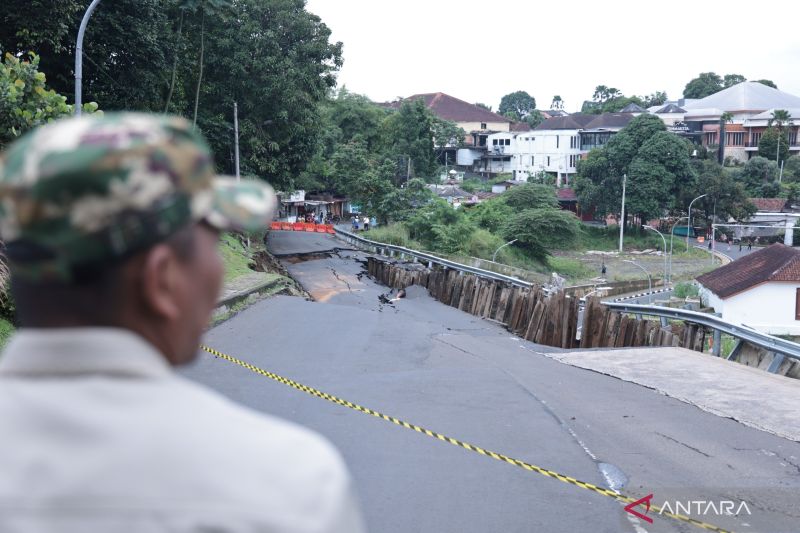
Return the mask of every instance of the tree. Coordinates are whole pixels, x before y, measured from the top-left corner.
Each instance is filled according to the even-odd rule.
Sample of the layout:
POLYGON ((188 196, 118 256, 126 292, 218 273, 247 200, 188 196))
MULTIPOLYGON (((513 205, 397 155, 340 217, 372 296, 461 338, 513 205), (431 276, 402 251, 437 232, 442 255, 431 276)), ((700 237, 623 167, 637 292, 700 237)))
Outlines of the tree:
POLYGON ((742 75, 738 74, 726 74, 723 79, 723 88, 728 88, 740 83, 747 81, 746 77, 742 75))
POLYGON ((779 164, 789 156, 789 146, 786 137, 776 125, 768 128, 762 135, 759 141, 758 148, 758 155, 768 159, 775 160, 779 164))
POLYGON ((563 101, 561 96, 559 95, 555 95, 552 100, 551 104, 550 109, 557 110, 562 110, 564 107, 564 101, 563 101))
POLYGON ((557 209, 525 209, 514 214, 503 229, 503 237, 508 240, 517 239, 517 246, 523 249, 533 258, 540 261, 546 261, 549 254, 549 250, 555 247, 569 247, 575 243, 580 233, 580 221, 574 214, 568 211, 557 209))
POLYGON ((525 91, 520 90, 506 95, 502 97, 498 110, 499 114, 513 113, 514 119, 518 121, 526 118, 532 111, 536 109, 536 102, 534 98, 525 91))
POLYGON ((783 177, 784 181, 800 181, 800 156, 794 155, 786 159, 784 165, 784 172, 783 177))
POLYGON ((492 106, 489 106, 483 103, 477 102, 479 103, 475 103, 476 106, 480 108, 484 109, 491 112, 492 110, 492 106))
POLYGON ((725 169, 712 159, 694 160, 692 162, 697 179, 694 185, 686 189, 680 201, 682 205, 688 205, 688 202, 702 194, 708 195, 696 202, 693 208, 693 213, 695 208, 704 211, 706 219, 710 220, 715 213, 718 220, 727 220, 731 218, 735 220, 746 220, 754 211, 753 207, 748 198, 750 197, 736 170, 725 169))
POLYGON ((558 208, 558 204, 554 189, 547 185, 531 183, 526 184, 514 187, 502 194, 500 198, 511 208, 518 211, 529 209, 558 208))
POLYGON ((777 85, 772 81, 767 79, 761 79, 757 80, 754 80, 757 82, 770 87, 777 89, 777 85))
POLYGON ((459 147, 463 145, 466 136, 466 132, 454 122, 441 119, 435 116, 432 119, 433 139, 438 152, 441 153, 445 147, 459 147))
POLYGON ((697 99, 706 97, 723 89, 723 80, 720 76, 713 72, 705 72, 700 74, 697 78, 692 79, 685 87, 683 94, 684 98, 693 98, 697 99))
MULTIPOLYGON (((44 123, 72 114, 74 106, 66 104, 66 98, 46 86, 46 75, 38 70, 40 57, 30 51, 25 59, 20 59, 7 52, 0 66, 0 149, 26 131, 44 123)), ((88 113, 95 112, 98 107, 96 103, 90 102, 83 105, 83 110, 88 113)))
POLYGON ((525 119, 525 121, 532 129, 535 128, 545 120, 543 115, 539 110, 534 109, 525 119))
POLYGON ((664 104, 667 99, 667 95, 665 91, 656 91, 656 92, 649 94, 651 95, 640 97, 643 102, 643 107, 648 108, 654 106, 659 106, 664 104))
POLYGON ((778 179, 778 167, 776 163, 762 156, 756 156, 749 159, 746 163, 736 174, 738 179, 747 189, 753 196, 757 196, 763 183, 774 181, 778 179))
POLYGON ((433 139, 434 117, 421 98, 413 101, 404 100, 398 111, 392 115, 384 122, 385 134, 385 139, 387 139, 388 151, 393 157, 402 156, 410 158, 412 176, 432 179, 436 171, 436 164, 433 139))
POLYGON ((485 201, 483 201, 468 211, 468 217, 479 227, 494 233, 499 233, 511 217, 516 212, 513 208, 507 204, 504 198, 505 194, 485 201))

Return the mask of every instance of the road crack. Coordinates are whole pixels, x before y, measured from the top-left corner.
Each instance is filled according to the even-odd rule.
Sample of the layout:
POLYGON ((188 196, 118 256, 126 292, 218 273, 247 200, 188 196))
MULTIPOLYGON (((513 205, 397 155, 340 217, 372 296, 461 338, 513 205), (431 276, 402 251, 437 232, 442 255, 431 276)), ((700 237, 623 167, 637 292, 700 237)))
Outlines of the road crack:
POLYGON ((692 446, 671 437, 655 431, 655 434, 681 445, 706 457, 711 458, 714 457, 692 446))

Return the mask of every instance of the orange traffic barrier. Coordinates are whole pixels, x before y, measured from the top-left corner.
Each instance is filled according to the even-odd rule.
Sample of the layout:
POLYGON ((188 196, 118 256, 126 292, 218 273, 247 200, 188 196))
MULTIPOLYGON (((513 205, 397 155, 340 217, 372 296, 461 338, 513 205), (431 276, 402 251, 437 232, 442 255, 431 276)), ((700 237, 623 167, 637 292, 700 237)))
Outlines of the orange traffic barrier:
POLYGON ((282 228, 282 226, 280 222, 271 222, 270 226, 270 230, 281 230, 282 228))
POLYGON ((288 222, 282 222, 281 225, 281 229, 285 231, 292 231, 293 229, 293 224, 288 222))
POLYGON ((304 227, 304 231, 309 232, 314 232, 315 230, 315 226, 317 226, 313 223, 305 223, 304 227))
POLYGON ((326 226, 325 224, 326 232, 330 234, 334 234, 336 233, 333 225, 331 224, 327 224, 326 226))
POLYGON ((325 225, 321 224, 317 224, 316 226, 315 224, 315 231, 318 233, 326 233, 327 231, 327 229, 325 225))
POLYGON ((303 231, 305 228, 305 223, 301 222, 295 222, 293 225, 293 230, 296 231, 303 231))

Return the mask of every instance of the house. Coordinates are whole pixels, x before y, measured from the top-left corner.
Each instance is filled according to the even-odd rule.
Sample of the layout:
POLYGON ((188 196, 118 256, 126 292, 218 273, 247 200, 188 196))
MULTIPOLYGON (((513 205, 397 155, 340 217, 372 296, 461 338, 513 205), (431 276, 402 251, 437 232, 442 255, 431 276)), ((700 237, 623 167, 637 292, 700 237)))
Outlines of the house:
POLYGON ((577 113, 547 119, 534 129, 527 132, 500 132, 489 135, 487 142, 487 150, 474 170, 490 174, 511 173, 514 179, 527 181, 530 177, 545 173, 555 177, 557 185, 567 185, 577 170, 577 163, 589 150, 602 146, 636 116, 632 113, 606 113, 598 115, 577 113))
POLYGON ((492 191, 495 195, 500 194, 516 186, 522 185, 527 182, 523 180, 507 180, 502 182, 492 185, 492 191))
POLYGON ((292 192, 278 192, 279 206, 277 219, 282 221, 295 222, 304 218, 308 213, 318 217, 321 213, 323 217, 328 215, 341 217, 352 209, 349 200, 335 197, 329 194, 308 194, 303 190, 297 190, 292 192))
POLYGON ((800 335, 800 250, 780 244, 773 244, 712 271, 697 278, 703 303, 711 307, 727 321, 748 326, 769 334, 800 335))
POLYGON ((755 206, 757 211, 747 221, 749 225, 734 227, 734 239, 752 240, 756 238, 770 238, 783 233, 783 241, 788 247, 793 244, 794 227, 800 218, 800 213, 784 198, 748 198, 749 202, 755 206))
POLYGON ((725 125, 725 155, 740 161, 745 161, 757 154, 759 140, 772 118, 772 114, 776 109, 788 110, 795 123, 789 126, 787 131, 791 154, 800 154, 800 144, 798 144, 798 126, 800 122, 800 97, 773 88, 757 82, 743 82, 701 99, 689 99, 667 103, 658 109, 649 108, 648 111, 657 115, 664 121, 670 131, 693 138, 697 143, 715 150, 719 144, 720 121, 724 113, 729 113, 733 119, 725 125))

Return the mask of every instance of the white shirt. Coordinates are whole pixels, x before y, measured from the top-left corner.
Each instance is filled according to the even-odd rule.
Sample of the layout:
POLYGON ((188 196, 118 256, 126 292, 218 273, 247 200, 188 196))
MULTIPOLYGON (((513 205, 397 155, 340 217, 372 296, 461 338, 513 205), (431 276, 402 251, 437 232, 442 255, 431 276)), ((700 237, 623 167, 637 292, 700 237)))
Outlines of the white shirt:
POLYGON ((0 531, 4 533, 232 532, 357 533, 365 530, 351 490, 349 475, 338 452, 320 436, 296 425, 243 408, 212 391, 175 374, 164 359, 149 343, 129 331, 107 328, 24 330, 14 336, 0 359, 0 531))

